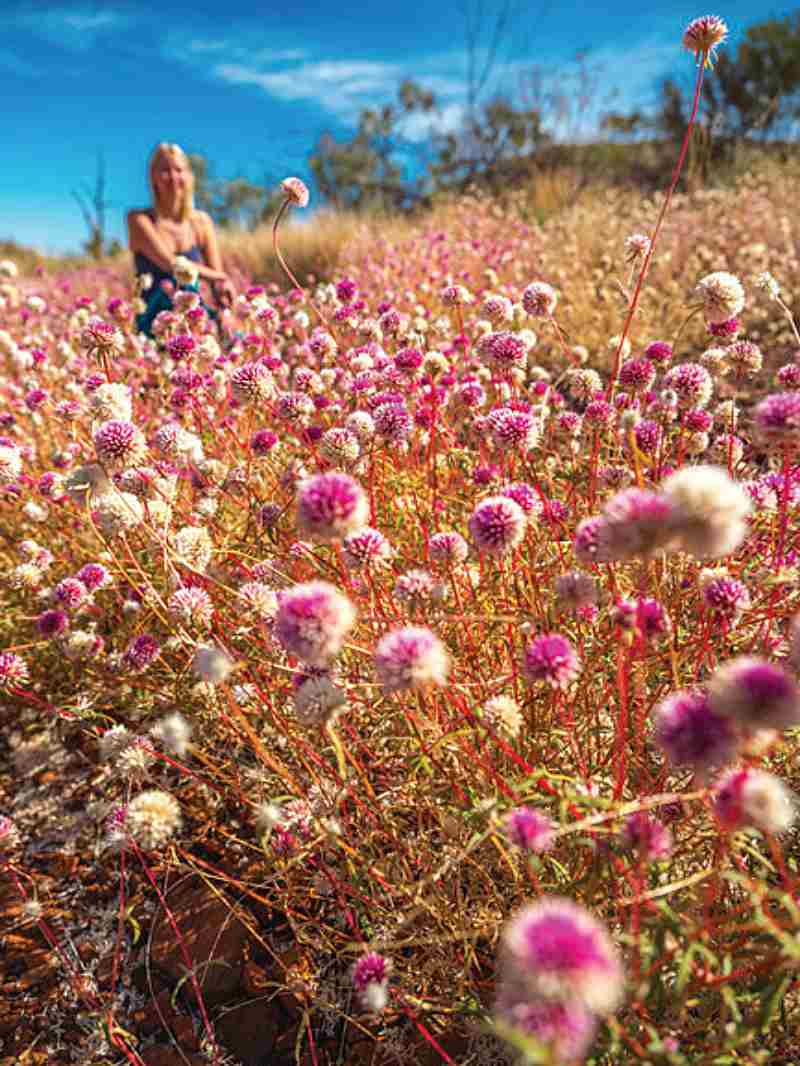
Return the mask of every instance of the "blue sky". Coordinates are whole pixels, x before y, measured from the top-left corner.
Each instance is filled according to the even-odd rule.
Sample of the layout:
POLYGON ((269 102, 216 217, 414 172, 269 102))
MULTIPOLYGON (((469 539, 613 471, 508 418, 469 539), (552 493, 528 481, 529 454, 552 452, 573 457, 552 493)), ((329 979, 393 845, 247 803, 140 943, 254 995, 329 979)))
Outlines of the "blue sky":
MULTIPOLYGON (((124 237, 124 210, 147 203, 146 160, 155 142, 167 139, 208 157, 217 176, 276 181, 291 173, 308 179, 308 159, 321 132, 343 138, 352 130, 361 108, 391 101, 402 78, 411 77, 438 93, 445 122, 456 123, 464 103, 468 16, 477 24, 481 41, 486 43, 501 0, 445 0, 397 3, 385 8, 368 0, 296 0, 281 4, 171 0, 168 4, 67 2, 0 0, 0 89, 6 137, 0 138, 0 238, 10 237, 48 251, 77 250, 86 230, 71 190, 93 183, 98 149, 103 149, 107 176, 110 236, 124 237)), ((594 73, 596 106, 583 114, 583 133, 589 132, 596 109, 624 109, 654 99, 660 78, 672 72, 692 77, 692 58, 679 47, 684 24, 699 14, 719 13, 730 25, 733 45, 749 23, 786 12, 766 9, 754 0, 729 0, 724 10, 707 11, 661 0, 618 0, 590 6, 580 0, 532 0, 517 4, 489 89, 506 89, 519 99, 531 69, 543 70, 548 86, 574 77, 576 52, 583 50, 594 73)), ((405 130, 410 140, 424 141, 427 130, 416 120, 405 130)))

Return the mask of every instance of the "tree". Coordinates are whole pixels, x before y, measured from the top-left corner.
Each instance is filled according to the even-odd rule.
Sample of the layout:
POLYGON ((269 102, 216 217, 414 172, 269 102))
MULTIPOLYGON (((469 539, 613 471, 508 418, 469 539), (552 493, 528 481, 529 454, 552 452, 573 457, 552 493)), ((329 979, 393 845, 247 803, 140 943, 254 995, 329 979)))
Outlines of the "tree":
POLYGON ((716 77, 704 85, 704 101, 712 122, 723 131, 736 137, 765 136, 768 132, 778 133, 784 131, 800 114, 800 11, 780 19, 773 19, 750 26, 735 53, 722 50, 716 64, 716 77))
POLYGON ((225 228, 234 226, 251 230, 275 213, 280 205, 281 198, 275 187, 277 183, 257 184, 241 176, 230 179, 217 179, 212 176, 208 162, 204 156, 195 153, 188 155, 195 179, 195 202, 198 208, 207 212, 218 226, 225 228))
POLYGON ((379 109, 369 108, 362 110, 355 135, 348 141, 336 141, 328 132, 322 135, 310 160, 310 166, 322 195, 338 208, 361 209, 405 209, 418 202, 424 194, 419 180, 404 178, 404 167, 397 157, 414 151, 415 147, 402 132, 403 121, 413 112, 434 113, 436 106, 434 95, 411 80, 405 80, 398 88, 398 104, 388 104, 379 109))
MULTIPOLYGON (((117 248, 107 247, 105 234, 106 230, 106 209, 110 206, 105 197, 106 183, 104 158, 102 152, 98 152, 94 189, 86 185, 82 189, 74 190, 72 194, 79 206, 88 230, 88 237, 84 244, 85 251, 94 259, 100 259, 105 254, 114 252, 117 248)), ((118 247, 119 242, 111 242, 118 247)))

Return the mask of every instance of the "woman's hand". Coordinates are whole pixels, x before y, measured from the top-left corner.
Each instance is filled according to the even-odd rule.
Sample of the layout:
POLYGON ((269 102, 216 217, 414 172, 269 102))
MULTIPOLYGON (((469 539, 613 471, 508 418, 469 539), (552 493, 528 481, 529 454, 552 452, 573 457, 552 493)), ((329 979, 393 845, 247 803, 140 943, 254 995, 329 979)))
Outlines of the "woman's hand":
POLYGON ((212 284, 212 289, 216 300, 219 305, 226 308, 231 306, 235 297, 235 289, 229 278, 223 273, 221 273, 219 279, 215 279, 212 284))

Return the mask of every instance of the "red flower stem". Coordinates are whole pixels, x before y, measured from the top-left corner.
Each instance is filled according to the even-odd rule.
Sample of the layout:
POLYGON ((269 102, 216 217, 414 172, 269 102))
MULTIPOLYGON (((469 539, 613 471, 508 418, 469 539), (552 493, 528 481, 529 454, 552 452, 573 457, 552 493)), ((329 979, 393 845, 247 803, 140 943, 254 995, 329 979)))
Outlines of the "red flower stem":
POLYGON ((609 395, 613 394, 619 371, 623 349, 629 333, 633 318, 637 308, 641 291, 648 271, 658 237, 667 211, 679 179, 688 149, 691 134, 697 114, 707 53, 704 53, 699 64, 695 86, 692 110, 676 165, 673 172, 671 183, 664 199, 637 282, 630 304, 617 350, 615 355, 608 388, 609 395))

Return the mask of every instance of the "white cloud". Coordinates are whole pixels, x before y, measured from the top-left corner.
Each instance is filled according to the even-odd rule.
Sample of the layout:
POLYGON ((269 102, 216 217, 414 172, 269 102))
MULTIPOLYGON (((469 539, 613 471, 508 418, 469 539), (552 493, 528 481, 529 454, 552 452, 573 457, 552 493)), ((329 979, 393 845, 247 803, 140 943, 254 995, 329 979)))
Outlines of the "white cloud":
POLYGON ((87 4, 79 7, 53 7, 42 10, 28 6, 7 12, 0 19, 0 27, 6 30, 29 33, 71 51, 84 52, 95 46, 99 39, 129 28, 136 19, 132 12, 87 4))
POLYGON ((397 64, 363 60, 323 60, 315 63, 307 62, 280 71, 267 71, 251 65, 224 63, 212 67, 212 74, 222 80, 232 84, 257 86, 276 98, 286 101, 315 101, 324 109, 346 120, 355 118, 362 107, 372 103, 383 102, 394 95, 404 72, 397 64))

